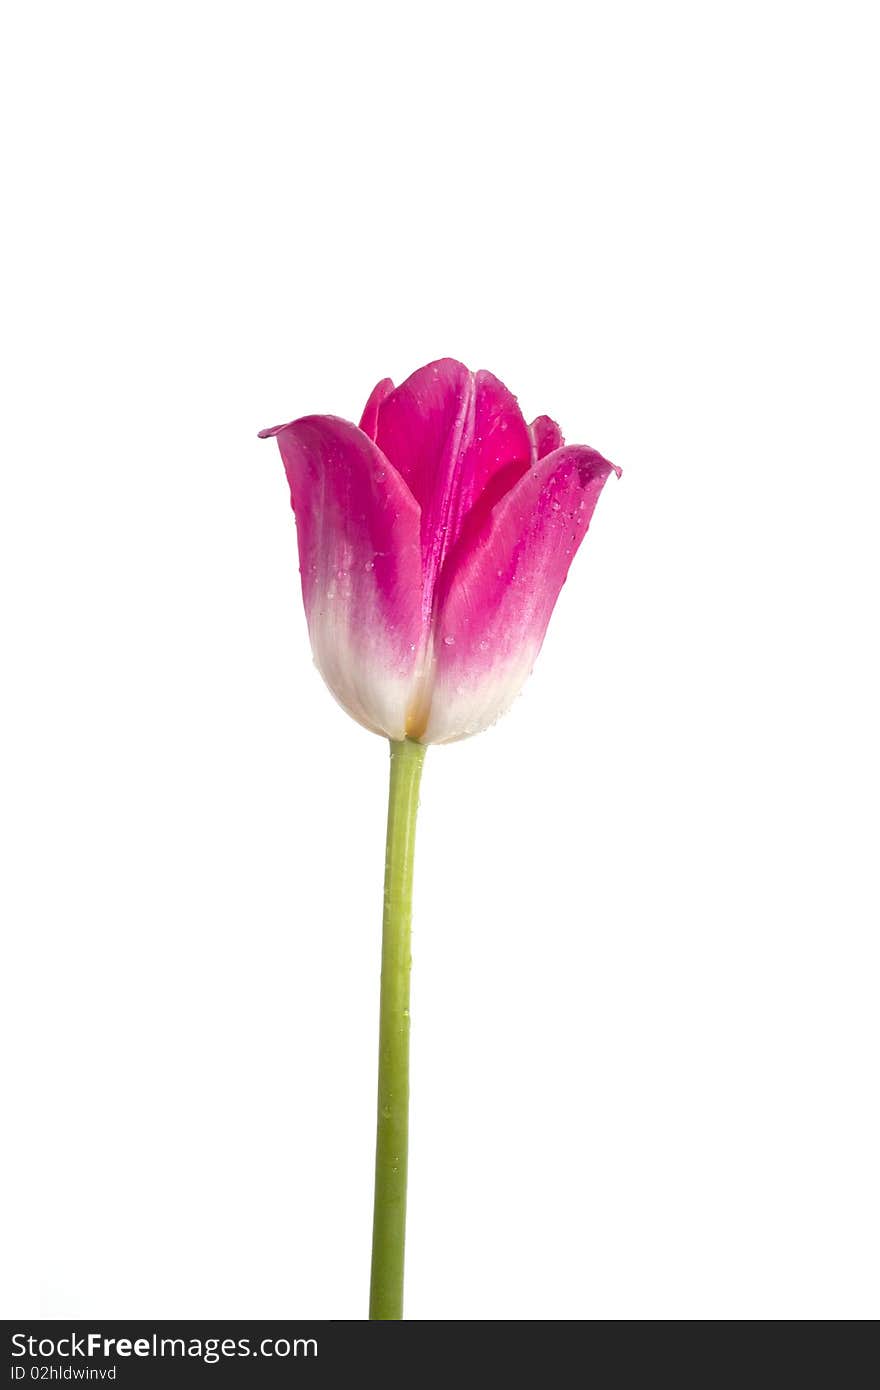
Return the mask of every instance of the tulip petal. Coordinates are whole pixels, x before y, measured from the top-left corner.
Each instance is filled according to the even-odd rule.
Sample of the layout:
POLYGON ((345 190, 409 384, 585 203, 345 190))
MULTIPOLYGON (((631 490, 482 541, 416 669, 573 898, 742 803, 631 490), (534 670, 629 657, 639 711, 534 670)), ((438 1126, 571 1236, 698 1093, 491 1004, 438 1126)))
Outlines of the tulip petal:
POLYGON ((474 436, 470 446, 473 482, 472 495, 474 499, 479 498, 494 477, 514 463, 522 464, 522 472, 529 465, 531 453, 531 437, 516 398, 499 379, 487 371, 481 370, 475 373, 476 390, 474 436))
POLYGON ((447 357, 418 370, 383 399, 378 409, 377 444, 402 475, 422 508, 423 608, 427 620, 432 608, 434 590, 443 562, 457 541, 468 513, 484 492, 502 480, 504 489, 512 485, 531 462, 532 440, 515 398, 493 374, 481 370, 474 375, 462 364, 447 357))
POLYGON ((422 742, 447 742, 481 731, 508 708, 528 675, 541 646, 556 601, 576 551, 586 532, 597 501, 609 473, 621 471, 589 447, 575 445, 561 448, 541 459, 492 507, 477 516, 444 570, 438 589, 432 698, 422 742))
POLYGON ((564 445, 564 439, 560 428, 556 422, 546 415, 542 415, 533 420, 528 428, 535 448, 534 458, 537 461, 564 445))
POLYGON ((472 397, 472 375, 464 365, 452 359, 440 359, 416 371, 383 399, 379 408, 376 443, 404 479, 424 512, 430 500, 436 477, 448 471, 448 459, 457 457, 462 432, 472 397))
POLYGON ((366 435, 352 423, 330 416, 310 416, 263 434, 276 433, 291 492, 291 500, 296 516, 304 604, 316 665, 339 703, 363 725, 394 740, 405 737, 407 709, 423 639, 421 608, 420 508, 402 478, 366 435))
POLYGON ((360 421, 359 428, 375 442, 378 422, 379 409, 384 400, 394 388, 394 384, 391 378, 386 378, 378 382, 369 396, 360 421))

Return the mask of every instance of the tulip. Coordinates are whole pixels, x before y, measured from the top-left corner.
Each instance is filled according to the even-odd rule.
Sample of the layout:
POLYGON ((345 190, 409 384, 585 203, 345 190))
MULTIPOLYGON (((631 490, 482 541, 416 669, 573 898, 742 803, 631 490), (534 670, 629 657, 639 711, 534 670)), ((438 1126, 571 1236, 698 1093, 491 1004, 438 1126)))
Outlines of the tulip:
POLYGON ((564 445, 559 427, 545 415, 527 425, 512 394, 489 371, 472 372, 454 360, 444 358, 417 371, 396 389, 383 379, 370 395, 359 426, 333 416, 308 416, 262 433, 277 437, 296 514, 304 605, 316 664, 339 704, 362 725, 396 742, 407 738, 426 744, 451 742, 484 730, 508 708, 532 668, 573 556, 585 535, 602 487, 614 467, 587 445, 564 445))
POLYGON ((277 438, 296 516, 303 598, 315 662, 332 693, 353 719, 392 742, 383 928, 376 1164, 370 1318, 402 1318, 408 1120, 410 923, 415 820, 425 747, 462 739, 488 727, 510 706, 532 668, 562 586, 609 474, 621 471, 588 446, 565 444, 557 423, 543 415, 527 426, 514 396, 488 371, 471 372, 455 359, 441 359, 415 372, 397 388, 386 378, 371 393, 358 426, 335 416, 311 415, 260 433, 277 438))

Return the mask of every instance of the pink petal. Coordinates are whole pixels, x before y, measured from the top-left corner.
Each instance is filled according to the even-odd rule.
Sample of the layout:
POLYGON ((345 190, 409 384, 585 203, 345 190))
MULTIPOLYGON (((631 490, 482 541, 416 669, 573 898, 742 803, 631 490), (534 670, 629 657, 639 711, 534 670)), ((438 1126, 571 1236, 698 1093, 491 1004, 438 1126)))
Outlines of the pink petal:
POLYGON ((468 414, 472 410, 473 376, 463 364, 449 358, 438 360, 416 371, 384 399, 380 407, 376 442, 407 483, 424 512, 433 492, 436 478, 445 477, 457 457, 468 414))
POLYGON ((403 739, 416 667, 423 641, 421 610, 420 508, 396 470, 357 426, 332 416, 310 416, 262 434, 276 434, 290 487, 296 517, 304 604, 316 665, 339 703, 360 723, 393 739, 403 739))
POLYGON ((476 391, 476 404, 473 440, 470 445, 474 483, 472 494, 474 499, 480 496, 489 482, 502 470, 514 463, 522 464, 522 472, 529 465, 531 453, 531 439, 516 398, 499 379, 487 371, 481 370, 475 373, 476 391))
POLYGON ((404 478, 422 508, 423 608, 426 620, 430 614, 435 586, 443 563, 458 538, 468 512, 488 487, 510 487, 529 465, 533 443, 514 396, 489 372, 472 373, 458 361, 446 358, 423 367, 385 397, 379 408, 376 442, 404 478))
POLYGON ((386 378, 377 383, 370 395, 361 418, 359 427, 375 442, 378 422, 379 409, 384 400, 394 388, 394 383, 390 378, 386 378))
POLYGON ((536 418, 529 427, 535 449, 534 459, 539 460, 564 445, 564 440, 561 430, 557 423, 545 414, 536 418))
POLYGON ((540 459, 482 519, 481 528, 469 534, 442 575, 437 597, 433 691, 423 742, 445 742, 472 734, 488 726, 508 707, 531 670, 572 559, 587 530, 596 503, 609 473, 621 471, 590 448, 575 445, 562 448, 540 459))

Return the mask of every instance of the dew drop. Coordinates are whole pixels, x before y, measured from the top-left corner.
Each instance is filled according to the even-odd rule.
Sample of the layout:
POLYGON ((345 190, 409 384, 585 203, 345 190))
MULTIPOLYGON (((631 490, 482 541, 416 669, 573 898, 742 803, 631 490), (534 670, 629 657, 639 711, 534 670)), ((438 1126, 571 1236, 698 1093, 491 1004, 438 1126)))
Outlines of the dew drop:
POLYGON ((382 1112, 383 1117, 387 1119, 391 1117, 392 1113, 392 1110, 390 1106, 387 1105, 383 1107, 382 1112))
POLYGON ((450 635, 446 635, 443 639, 445 645, 450 646, 454 645, 455 641, 454 636, 450 635))
POLYGON ((551 503, 552 510, 556 511, 560 511, 560 503, 554 499, 551 503))
POLYGON ((368 561, 364 563, 364 571, 368 572, 372 571, 374 567, 374 561, 368 561))

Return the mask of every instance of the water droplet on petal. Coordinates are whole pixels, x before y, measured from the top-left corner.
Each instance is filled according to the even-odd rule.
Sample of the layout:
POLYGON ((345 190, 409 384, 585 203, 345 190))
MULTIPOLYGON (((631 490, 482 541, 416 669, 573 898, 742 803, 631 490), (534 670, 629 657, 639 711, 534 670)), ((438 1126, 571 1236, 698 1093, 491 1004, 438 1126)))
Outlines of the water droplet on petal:
POLYGON ((560 511, 560 503, 554 499, 551 503, 552 510, 556 511, 560 511))
POLYGON ((374 561, 367 561, 364 565, 364 571, 368 572, 372 571, 374 567, 374 561))
POLYGON ((446 635, 443 639, 445 645, 450 646, 454 645, 455 641, 454 636, 450 635, 446 635))

